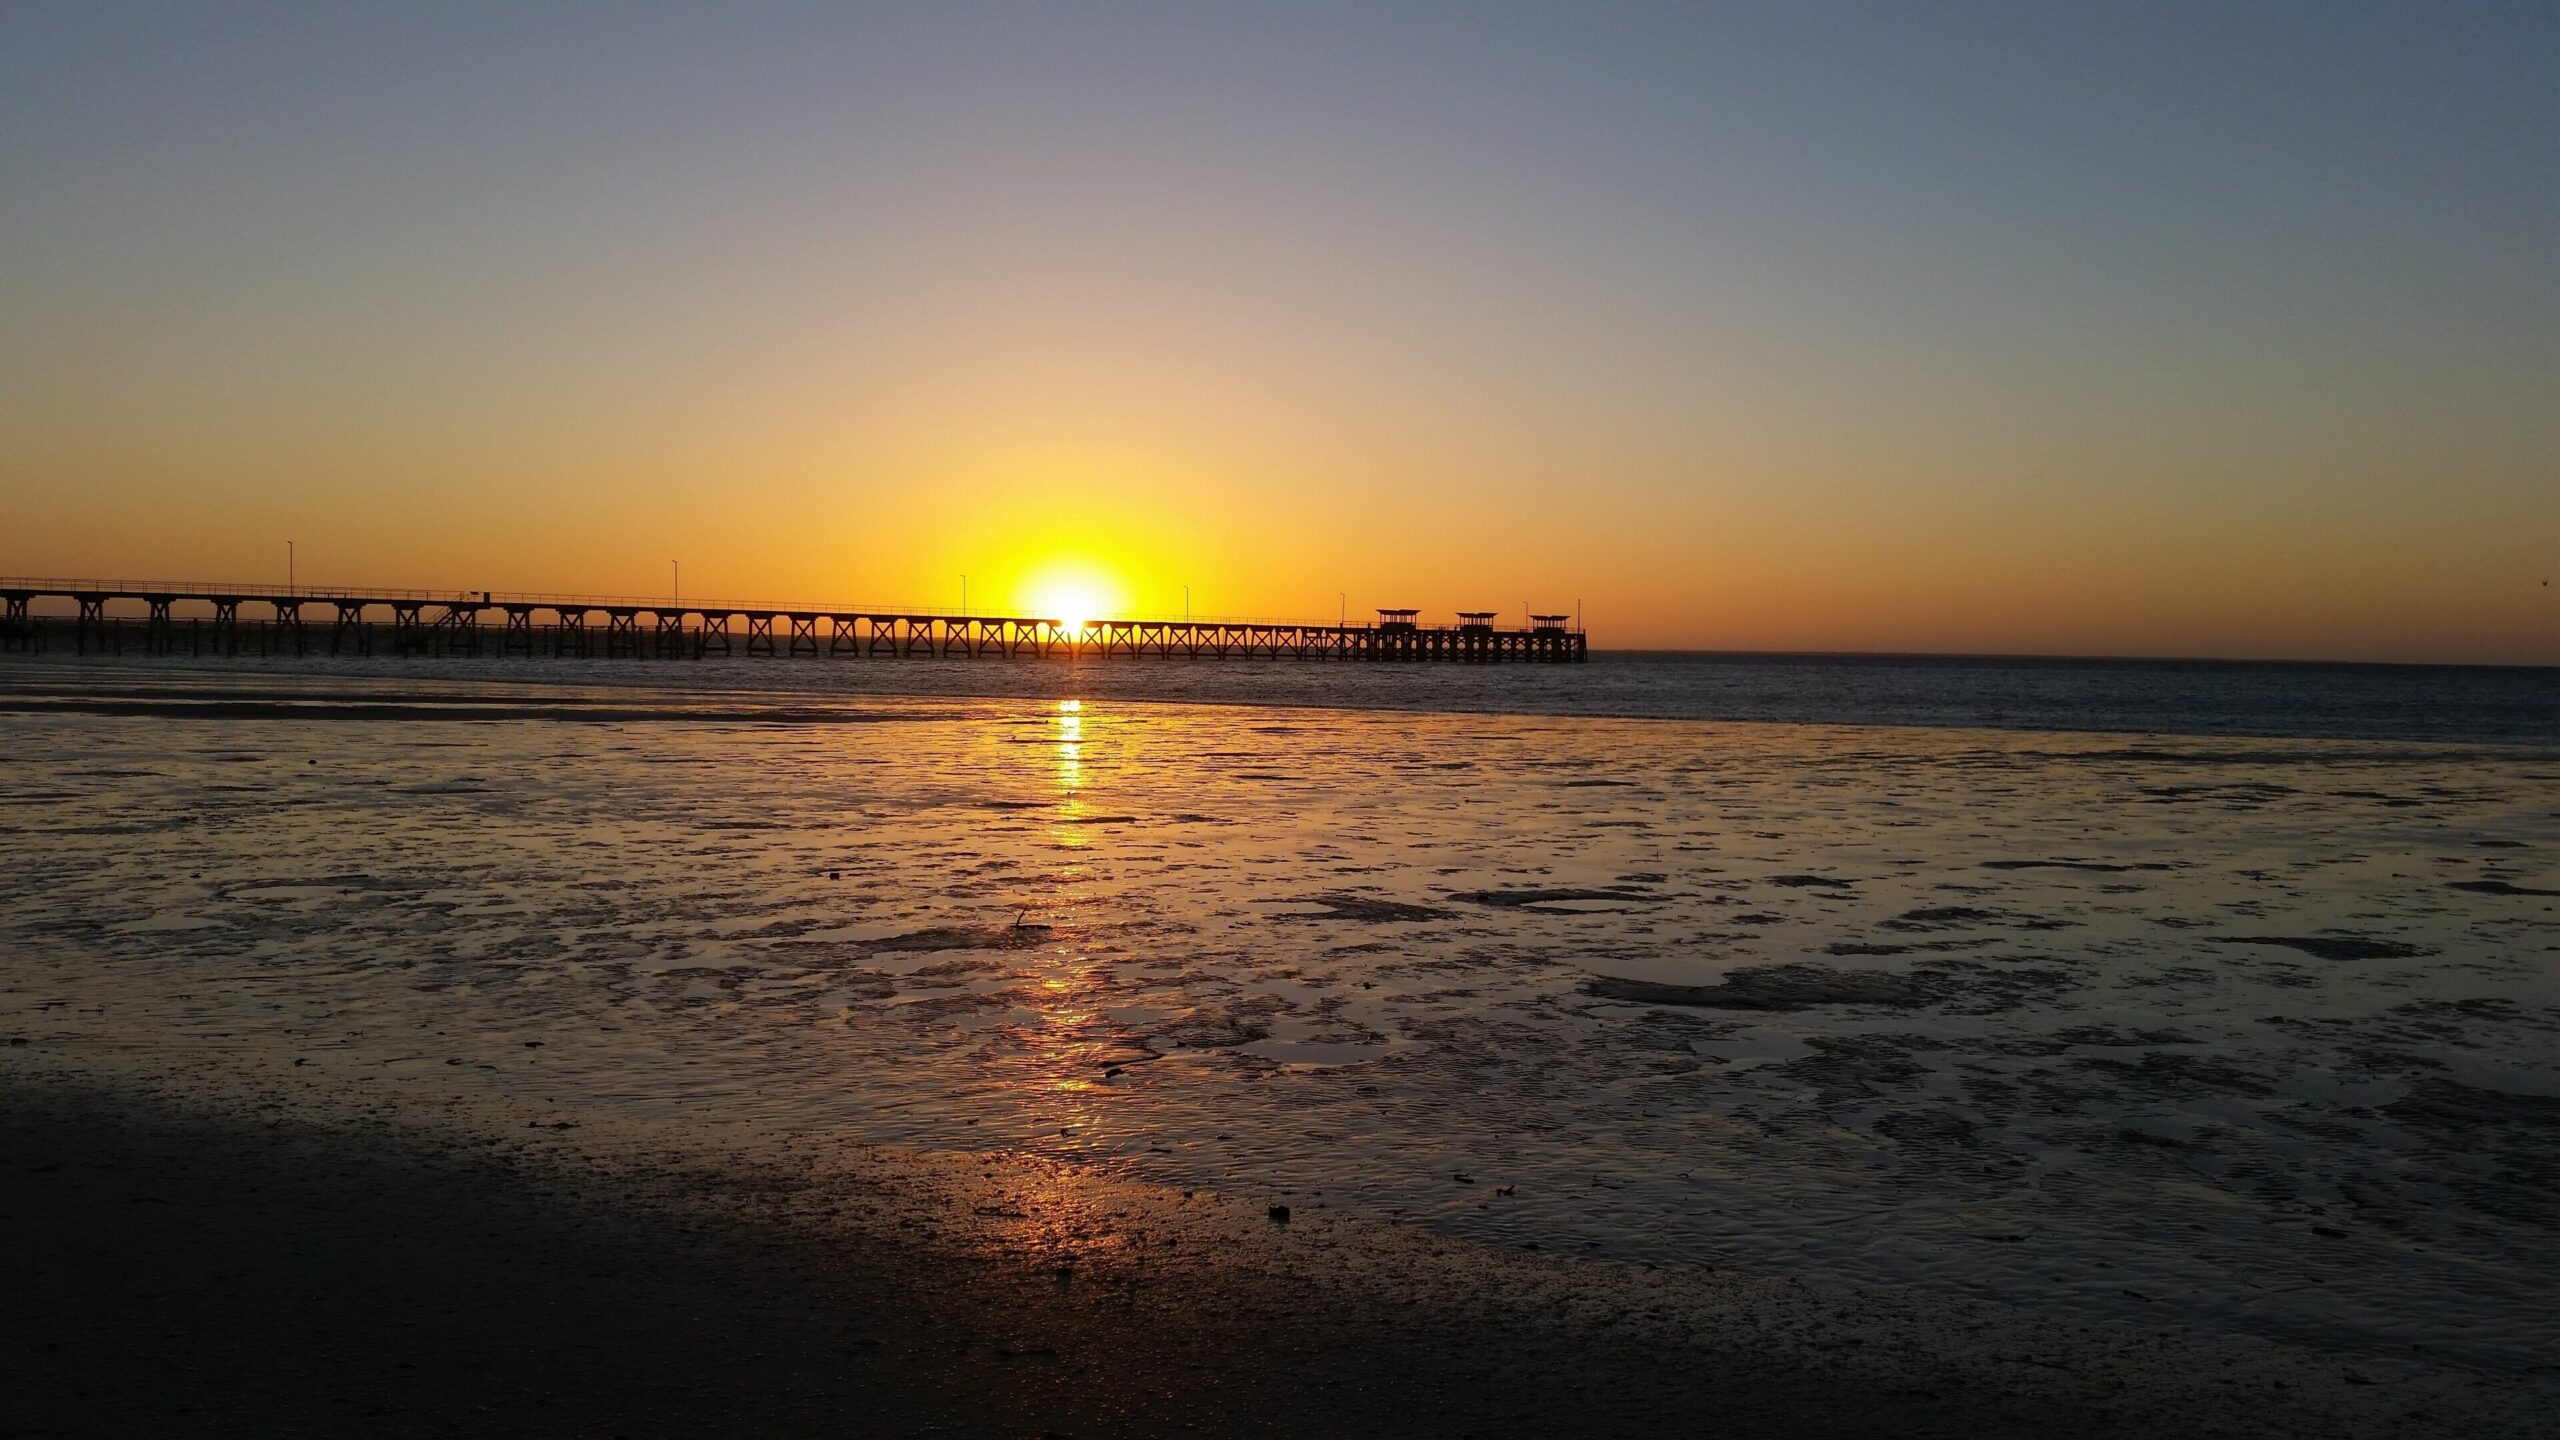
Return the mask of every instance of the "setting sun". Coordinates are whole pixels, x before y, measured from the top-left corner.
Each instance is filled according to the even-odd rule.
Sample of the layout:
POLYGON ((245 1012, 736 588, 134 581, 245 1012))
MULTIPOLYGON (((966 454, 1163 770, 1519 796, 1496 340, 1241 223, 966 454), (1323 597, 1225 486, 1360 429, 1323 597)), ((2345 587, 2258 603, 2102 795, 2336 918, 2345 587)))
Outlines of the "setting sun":
POLYGON ((1098 619, 1123 614, 1128 608, 1127 591, 1117 576, 1088 560, 1054 562, 1029 574, 1021 589, 1029 617, 1054 620, 1069 631, 1080 631, 1098 619))

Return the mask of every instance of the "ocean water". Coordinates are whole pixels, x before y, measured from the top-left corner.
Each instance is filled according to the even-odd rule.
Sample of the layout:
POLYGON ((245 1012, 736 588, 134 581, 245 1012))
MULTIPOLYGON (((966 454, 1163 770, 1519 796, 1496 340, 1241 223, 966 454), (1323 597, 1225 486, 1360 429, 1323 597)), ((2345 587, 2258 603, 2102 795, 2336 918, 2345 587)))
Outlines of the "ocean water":
POLYGON ((0 666, 0 1029, 33 1053, 122 1065, 253 1067, 418 1108, 475 1088, 590 1111, 940 1149, 1020 1149, 1161 1183, 1402 1220, 1493 1243, 1696 1267, 1880 1281, 2098 1315, 2529 1369, 2560 1345, 2560 779, 2547 672, 1622 658, 1556 671, 741 661, 698 665, 0 666), (1557 714, 1573 704, 1686 718, 1557 714))
MULTIPOLYGON (((238 657, 212 673, 376 679, 406 684, 470 681, 809 694, 888 694, 1128 700, 1596 717, 2313 738, 2394 739, 2560 745, 2560 668, 2295 663, 1599 652, 1584 666, 1381 665, 1311 662, 1083 661, 709 657, 701 660, 238 657)), ((17 663, 21 673, 90 676, 72 683, 116 684, 125 677, 191 670, 208 662, 127 657, 85 666, 17 663)))

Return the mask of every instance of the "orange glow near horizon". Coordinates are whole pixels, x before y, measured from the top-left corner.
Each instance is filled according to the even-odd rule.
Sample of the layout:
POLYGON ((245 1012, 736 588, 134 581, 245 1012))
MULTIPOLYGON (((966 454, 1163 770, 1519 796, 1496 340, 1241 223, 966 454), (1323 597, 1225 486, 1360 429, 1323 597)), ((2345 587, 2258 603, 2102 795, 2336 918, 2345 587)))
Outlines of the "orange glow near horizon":
POLYGON ((497 44, 476 7, 313 7, 328 23, 243 26, 216 7, 169 7, 141 26, 111 7, 19 7, 0 60, 11 130, 0 241, 0 574, 283 584, 292 541, 299 584, 653 596, 711 599, 1051 618, 1367 619, 1377 607, 1584 613, 1594 647, 2560 663, 2560 484, 2545 19, 2531 6, 2446 27, 2421 6, 2269 16, 2251 67, 2215 28, 2133 7, 2039 7, 2015 27, 1953 23, 1927 6, 1781 20, 1745 7, 1658 7, 1598 26, 1561 4, 1455 26, 1411 6, 1281 20, 1244 6, 1138 27, 1076 7, 854 7, 605 27, 543 22, 497 44))

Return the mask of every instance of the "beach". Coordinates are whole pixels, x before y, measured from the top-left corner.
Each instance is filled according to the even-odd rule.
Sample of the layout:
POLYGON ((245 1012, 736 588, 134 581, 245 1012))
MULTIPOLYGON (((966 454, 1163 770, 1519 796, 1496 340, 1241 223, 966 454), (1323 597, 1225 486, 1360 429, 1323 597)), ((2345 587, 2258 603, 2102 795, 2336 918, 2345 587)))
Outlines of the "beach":
POLYGON ((2552 5, 407 5, 0 7, 0 1437, 1834 1437, 2502 1440, 2560 1432, 2560 496, 2552 5))
POLYGON ((1667 1423, 1764 1433, 2525 1434, 2554 1399, 2560 1309, 2549 1298, 2560 994, 2560 767, 2546 748, 2464 742, 1414 713, 1076 697, 860 695, 26 667, 0 701, 10 751, 0 929, 12 1216, 32 1230, 16 1322, 69 1335, 31 1428, 129 1433, 192 1405, 212 1429, 447 1433, 477 1403, 512 1433, 669 1433, 741 1426, 798 1433, 1629 1433, 1667 1423), (283 1380, 275 1357, 328 1337, 345 1405, 283 1380), (176 1384, 131 1387, 114 1343, 148 1335, 176 1384))
POLYGON ((1714 1430, 1759 1435, 2533 1435, 2548 1414, 2549 1386, 2401 1358, 2355 1359, 2244 1338, 2055 1323, 2024 1310, 1860 1287, 1533 1255, 1320 1213, 1278 1222, 1253 1204, 1130 1184, 1016 1156, 706 1145, 701 1135, 518 1116, 505 1106, 381 1107, 323 1094, 290 1079, 42 1073, 15 1063, 0 1097, 6 1210, 17 1233, 0 1327, 23 1368, 0 1417, 24 1434, 1021 1435, 1625 1435, 1714 1430))

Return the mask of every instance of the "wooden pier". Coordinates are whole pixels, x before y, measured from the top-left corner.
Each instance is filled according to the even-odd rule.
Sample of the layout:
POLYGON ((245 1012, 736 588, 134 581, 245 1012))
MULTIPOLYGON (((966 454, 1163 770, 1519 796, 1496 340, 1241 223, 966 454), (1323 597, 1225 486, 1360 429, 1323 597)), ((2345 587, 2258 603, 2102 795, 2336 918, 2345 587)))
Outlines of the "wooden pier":
POLYGON ((1582 663, 1588 659, 1587 636, 1569 615, 1532 615, 1527 627, 1499 627, 1492 612, 1461 612, 1457 624, 1426 624, 1415 609, 1381 610, 1376 623, 1333 625, 1253 620, 1104 619, 1085 622, 847 606, 475 592, 445 592, 0 577, 0 649, 25 653, 60 648, 79 654, 497 656, 674 659, 735 655, 818 658, 1259 659, 1478 663, 1582 663))

